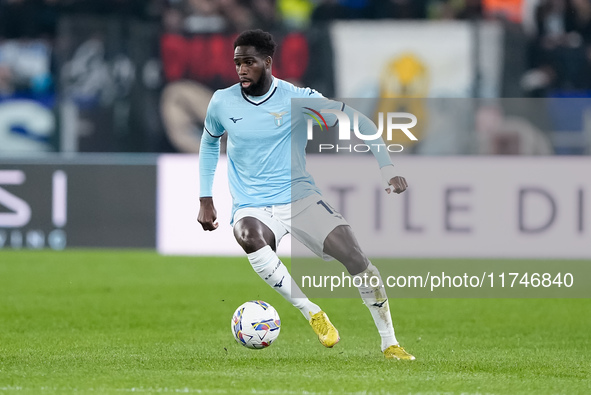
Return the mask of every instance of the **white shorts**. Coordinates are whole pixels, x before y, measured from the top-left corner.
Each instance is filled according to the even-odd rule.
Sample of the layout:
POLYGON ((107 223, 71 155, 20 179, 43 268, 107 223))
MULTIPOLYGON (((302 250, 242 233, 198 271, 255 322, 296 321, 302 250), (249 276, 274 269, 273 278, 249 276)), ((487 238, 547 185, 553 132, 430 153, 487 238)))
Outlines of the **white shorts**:
POLYGON ((239 209, 235 212, 233 220, 234 225, 243 217, 254 217, 263 223, 274 233, 277 246, 282 238, 288 233, 324 260, 330 260, 334 258, 324 253, 324 242, 329 233, 339 225, 349 225, 344 218, 325 201, 321 195, 315 194, 288 204, 258 207, 248 207, 239 209))

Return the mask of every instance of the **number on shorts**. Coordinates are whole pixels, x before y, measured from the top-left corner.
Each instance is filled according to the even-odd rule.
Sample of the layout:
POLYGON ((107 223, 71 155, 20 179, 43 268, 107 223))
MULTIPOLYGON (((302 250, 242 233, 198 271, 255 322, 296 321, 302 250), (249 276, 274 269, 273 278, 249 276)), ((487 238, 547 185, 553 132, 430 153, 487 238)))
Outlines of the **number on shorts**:
POLYGON ((334 212, 329 205, 322 200, 320 200, 316 203, 322 206, 332 215, 334 214, 334 212))

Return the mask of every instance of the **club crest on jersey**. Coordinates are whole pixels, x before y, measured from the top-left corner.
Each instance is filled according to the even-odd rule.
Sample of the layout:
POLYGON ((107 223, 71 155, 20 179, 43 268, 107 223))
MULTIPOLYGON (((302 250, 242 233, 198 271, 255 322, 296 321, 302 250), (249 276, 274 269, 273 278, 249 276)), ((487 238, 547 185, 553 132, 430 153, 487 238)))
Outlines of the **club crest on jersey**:
POLYGON ((276 113, 274 112, 269 112, 270 114, 274 116, 274 121, 275 125, 279 127, 280 126, 283 124, 283 116, 288 113, 287 111, 285 112, 276 113))

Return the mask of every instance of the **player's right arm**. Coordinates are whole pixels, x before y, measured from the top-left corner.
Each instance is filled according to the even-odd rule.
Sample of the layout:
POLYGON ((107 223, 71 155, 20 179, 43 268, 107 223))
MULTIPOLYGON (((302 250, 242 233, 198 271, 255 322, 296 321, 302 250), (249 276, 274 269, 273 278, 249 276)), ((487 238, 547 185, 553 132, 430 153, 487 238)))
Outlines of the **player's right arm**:
POLYGON ((214 93, 208 108, 200 146, 199 159, 200 195, 200 208, 198 216, 198 221, 202 226, 204 230, 209 231, 215 230, 219 225, 217 221, 217 213, 213 201, 213 183, 215 172, 219 158, 220 150, 220 139, 225 130, 216 117, 216 105, 217 101, 214 93))
POLYGON ((213 137, 204 129, 201 141, 199 157, 200 194, 200 208, 198 216, 198 221, 206 231, 211 231, 217 229, 218 225, 217 218, 217 213, 213 201, 213 195, 212 191, 215 172, 219 158, 220 146, 220 139, 213 137))

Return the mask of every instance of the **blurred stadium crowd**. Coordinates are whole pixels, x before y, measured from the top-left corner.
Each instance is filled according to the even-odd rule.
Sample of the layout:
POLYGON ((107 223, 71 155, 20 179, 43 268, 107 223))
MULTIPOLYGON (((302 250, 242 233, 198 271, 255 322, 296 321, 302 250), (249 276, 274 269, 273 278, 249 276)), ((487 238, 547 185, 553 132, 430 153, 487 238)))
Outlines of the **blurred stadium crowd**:
MULTIPOLYGON (((305 29, 313 25, 341 19, 420 19, 439 20, 454 19, 465 20, 498 18, 519 25, 527 34, 529 40, 528 51, 528 71, 522 79, 523 95, 543 95, 546 89, 567 89, 581 91, 591 89, 591 0, 520 0, 514 1, 492 0, 0 0, 0 40, 41 38, 50 40, 55 38, 59 18, 65 15, 87 14, 129 17, 161 22, 164 29, 168 31, 192 34, 196 33, 237 32, 251 28, 261 28, 266 30, 287 29, 305 29)), ((0 78, 6 90, 8 70, 0 59, 0 78)))
MULTIPOLYGON (((329 37, 328 26, 335 21, 372 21, 395 24, 401 21, 462 21, 475 24, 484 21, 499 21, 506 33, 503 72, 506 89, 501 89, 497 97, 545 98, 552 97, 591 97, 591 0, 0 0, 0 150, 0 154, 17 145, 3 144, 3 133, 33 136, 32 140, 51 144, 52 150, 109 151, 169 151, 194 152, 198 146, 197 138, 171 134, 172 129, 187 128, 187 124, 200 125, 211 92, 229 84, 233 76, 232 63, 228 68, 216 62, 218 52, 231 44, 233 35, 245 29, 260 28, 274 32, 283 46, 290 49, 278 55, 276 70, 279 77, 315 87, 329 96, 338 92, 332 81, 335 71, 325 72, 322 65, 331 62, 332 43, 317 37, 329 37), (10 130, 2 132, 3 103, 25 97, 34 98, 56 116, 52 124, 55 130, 76 129, 79 136, 89 135, 98 128, 112 130, 118 140, 107 144, 104 135, 88 140, 88 146, 64 145, 59 133, 34 134, 27 126, 10 126, 10 130), (195 59, 180 59, 187 53, 199 49, 214 55, 209 66, 198 65, 195 59), (67 120, 71 115, 64 103, 75 103, 78 122, 72 126, 67 120), (107 101, 112 104, 108 113, 114 121, 103 124, 105 116, 104 108, 107 101), (142 63, 142 89, 133 85, 138 79, 138 63, 142 63), (161 107, 161 119, 153 118, 149 106, 161 107), (162 128, 166 130, 170 144, 158 143, 162 128), (149 52, 160 59, 161 67, 151 61, 149 52), (320 63, 316 70, 310 66, 312 57, 320 63), (199 109, 187 110, 187 100, 199 109), (103 110, 88 110, 99 102, 103 110), (136 43, 144 39, 145 47, 138 49, 136 43), (133 117, 144 123, 134 125, 133 117)), ((587 153, 589 148, 571 150, 564 153, 587 153)), ((405 41, 406 37, 392 37, 391 41, 405 41)), ((476 92, 464 97, 480 97, 476 92)), ((474 153, 469 148, 458 153, 474 153)))

